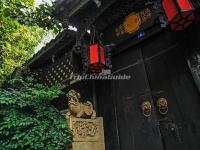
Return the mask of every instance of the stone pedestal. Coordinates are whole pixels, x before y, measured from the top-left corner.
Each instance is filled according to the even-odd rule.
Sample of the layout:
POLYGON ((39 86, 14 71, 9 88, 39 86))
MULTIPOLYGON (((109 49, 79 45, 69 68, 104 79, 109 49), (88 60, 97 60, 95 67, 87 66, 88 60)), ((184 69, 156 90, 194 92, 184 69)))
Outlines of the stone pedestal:
POLYGON ((68 121, 69 125, 72 130, 73 134, 73 142, 71 146, 70 150, 105 150, 104 138, 103 119, 102 117, 99 117, 95 119, 86 119, 70 117, 68 121))

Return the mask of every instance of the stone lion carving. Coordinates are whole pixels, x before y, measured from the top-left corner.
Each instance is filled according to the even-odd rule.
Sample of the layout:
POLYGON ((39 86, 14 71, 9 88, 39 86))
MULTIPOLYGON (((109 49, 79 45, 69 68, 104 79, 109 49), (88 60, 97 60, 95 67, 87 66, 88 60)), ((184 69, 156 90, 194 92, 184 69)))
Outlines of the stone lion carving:
POLYGON ((76 118, 82 118, 95 119, 96 117, 96 112, 93 107, 93 104, 89 101, 88 101, 84 103, 85 102, 80 102, 80 99, 81 97, 79 93, 73 90, 71 90, 67 93, 66 97, 67 95, 69 109, 66 115, 67 120, 70 116, 78 117, 76 118))

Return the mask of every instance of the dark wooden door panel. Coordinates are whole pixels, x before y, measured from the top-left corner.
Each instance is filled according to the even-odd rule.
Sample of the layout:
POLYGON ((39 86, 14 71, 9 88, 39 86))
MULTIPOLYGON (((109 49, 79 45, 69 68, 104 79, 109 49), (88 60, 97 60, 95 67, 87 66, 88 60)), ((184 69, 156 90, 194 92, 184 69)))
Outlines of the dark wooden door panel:
POLYGON ((178 43, 176 39, 169 34, 162 33, 146 41, 141 45, 142 49, 131 48, 119 55, 115 55, 113 59, 113 67, 114 75, 121 74, 131 75, 131 80, 113 81, 100 81, 97 85, 98 109, 100 113, 98 114, 104 117, 104 121, 106 144, 106 150, 200 150, 200 95, 195 85, 191 74, 183 54, 184 47, 178 43), (144 117, 141 110, 141 105, 144 100, 149 100, 152 105, 152 115, 148 118, 144 117), (157 102, 159 98, 166 98, 168 103, 168 113, 165 115, 160 114, 158 110, 157 102))
POLYGON ((139 63, 137 62, 141 62, 142 59, 141 50, 137 48, 132 48, 131 46, 131 48, 120 54, 113 57, 112 60, 112 66, 113 64, 112 72, 116 72, 122 69, 125 69, 126 67, 133 66, 133 65, 139 63))
POLYGON ((113 95, 113 88, 111 82, 112 81, 96 81, 96 84, 97 100, 98 98, 97 102, 98 110, 97 108, 98 114, 96 115, 104 117, 104 126, 105 140, 105 144, 106 150, 120 150, 119 140, 118 133, 116 110, 116 108, 114 104, 114 98, 112 97, 113 95))
POLYGON ((118 130, 119 134, 120 148, 122 150, 163 150, 161 138, 159 131, 156 125, 156 119, 154 113, 148 118, 143 115, 141 109, 141 105, 144 100, 149 100, 152 104, 152 100, 147 80, 144 66, 142 62, 130 68, 121 71, 117 74, 124 74, 131 75, 131 80, 125 81, 113 81, 114 92, 113 97, 115 101, 117 116, 118 130))
POLYGON ((157 115, 160 125, 161 132, 163 137, 163 143, 166 150, 176 149, 177 150, 200 150, 200 145, 198 141, 200 140, 200 132, 199 128, 200 120, 200 97, 196 87, 189 71, 181 49, 184 49, 181 47, 175 47, 169 51, 151 59, 146 60, 145 63, 151 90, 154 98, 154 104, 157 108, 157 101, 159 97, 165 97, 168 101, 169 108, 169 112, 167 116, 163 116, 159 114, 157 109, 157 115))

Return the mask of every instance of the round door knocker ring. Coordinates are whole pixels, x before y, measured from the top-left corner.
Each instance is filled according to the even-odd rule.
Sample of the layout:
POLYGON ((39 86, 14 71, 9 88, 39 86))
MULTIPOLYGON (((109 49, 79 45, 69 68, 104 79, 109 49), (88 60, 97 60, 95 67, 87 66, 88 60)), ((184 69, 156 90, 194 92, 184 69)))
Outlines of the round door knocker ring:
POLYGON ((166 99, 164 98, 159 98, 157 102, 157 106, 160 114, 162 115, 166 115, 168 112, 168 103, 166 99))
POLYGON ((146 117, 150 117, 151 115, 151 111, 152 107, 150 102, 148 101, 144 101, 141 106, 143 115, 146 117))

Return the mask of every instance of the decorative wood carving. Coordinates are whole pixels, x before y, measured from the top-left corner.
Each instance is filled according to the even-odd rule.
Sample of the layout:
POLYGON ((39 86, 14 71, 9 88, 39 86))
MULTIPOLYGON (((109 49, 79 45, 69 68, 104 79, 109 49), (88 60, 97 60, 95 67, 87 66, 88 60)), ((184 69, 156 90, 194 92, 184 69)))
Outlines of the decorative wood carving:
POLYGON ((127 34, 127 33, 130 34, 134 33, 139 30, 141 25, 152 18, 152 13, 150 9, 148 8, 147 8, 142 11, 138 13, 133 12, 127 16, 125 18, 124 22, 118 26, 115 30, 116 36, 118 37, 122 35, 127 34))

